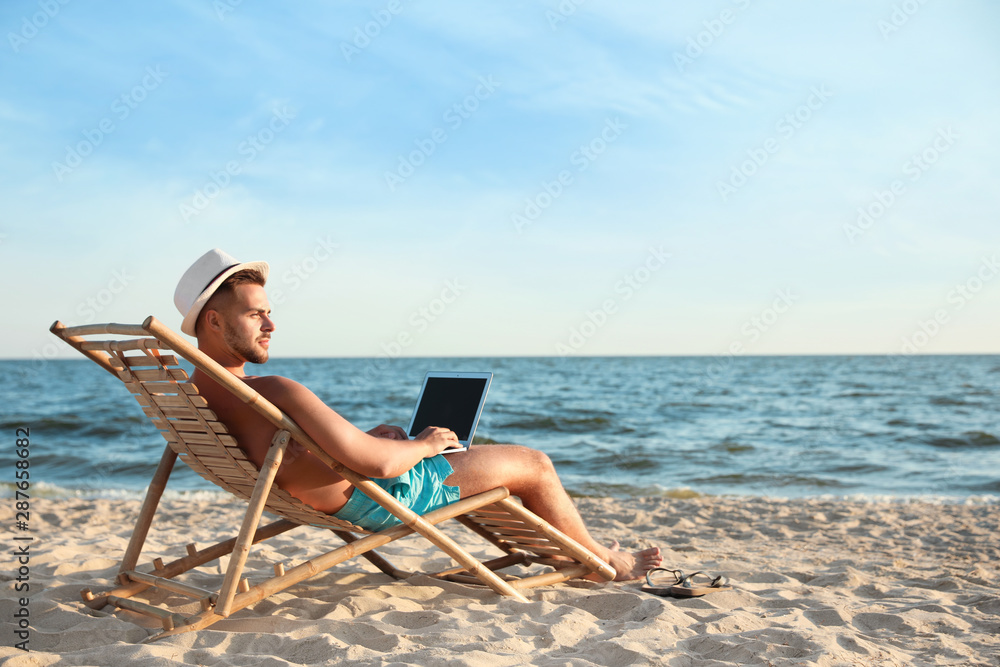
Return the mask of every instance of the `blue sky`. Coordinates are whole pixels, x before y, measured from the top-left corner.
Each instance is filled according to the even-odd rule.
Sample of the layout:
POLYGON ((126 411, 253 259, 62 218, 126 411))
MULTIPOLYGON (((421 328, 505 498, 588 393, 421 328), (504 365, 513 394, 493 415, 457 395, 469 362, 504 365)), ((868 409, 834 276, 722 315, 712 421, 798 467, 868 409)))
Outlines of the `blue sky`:
POLYGON ((171 295, 180 273, 204 251, 218 246, 241 259, 270 261, 276 356, 1000 353, 1000 191, 995 163, 1000 141, 1000 9, 993 2, 727 0, 703 3, 607 2, 276 3, 199 0, 133 4, 37 1, 2 3, 0 109, 0 267, 12 306, 2 349, 7 357, 67 356, 47 332, 49 323, 132 322, 152 314, 179 329, 171 295))

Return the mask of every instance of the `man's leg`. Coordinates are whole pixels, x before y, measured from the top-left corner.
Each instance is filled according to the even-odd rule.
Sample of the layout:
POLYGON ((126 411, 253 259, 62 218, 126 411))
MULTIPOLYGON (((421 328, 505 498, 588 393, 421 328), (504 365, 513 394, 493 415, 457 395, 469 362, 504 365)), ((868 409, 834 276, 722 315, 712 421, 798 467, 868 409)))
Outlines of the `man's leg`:
POLYGON ((455 470, 444 483, 460 487, 462 498, 500 486, 506 486, 514 496, 519 497, 525 507, 612 565, 618 573, 617 580, 626 580, 640 577, 648 570, 659 565, 663 560, 657 547, 633 553, 618 551, 616 542, 610 548, 597 543, 591 536, 571 499, 566 492, 549 457, 542 452, 515 445, 490 445, 473 447, 466 451, 446 456, 455 470))

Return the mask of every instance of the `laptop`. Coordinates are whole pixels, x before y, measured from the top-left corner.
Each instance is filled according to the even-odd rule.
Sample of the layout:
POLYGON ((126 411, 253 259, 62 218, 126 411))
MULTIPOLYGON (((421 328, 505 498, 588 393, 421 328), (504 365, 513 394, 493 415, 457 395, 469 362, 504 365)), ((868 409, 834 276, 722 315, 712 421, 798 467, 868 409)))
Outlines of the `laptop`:
POLYGON ((492 372, 428 372, 425 376, 407 432, 410 438, 417 436, 428 426, 444 427, 456 432, 461 447, 445 450, 445 454, 466 450, 471 445, 493 376, 492 372))

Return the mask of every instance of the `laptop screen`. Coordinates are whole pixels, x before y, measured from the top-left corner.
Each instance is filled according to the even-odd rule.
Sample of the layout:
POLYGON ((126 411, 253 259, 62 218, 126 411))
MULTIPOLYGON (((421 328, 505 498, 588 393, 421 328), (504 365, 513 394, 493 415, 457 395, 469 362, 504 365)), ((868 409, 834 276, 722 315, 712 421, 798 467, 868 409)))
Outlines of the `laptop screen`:
POLYGON ((409 436, 413 438, 429 426, 434 426, 448 428, 454 431, 461 442, 468 441, 475 427, 484 392, 488 386, 488 379, 480 377, 428 377, 409 430, 409 436))

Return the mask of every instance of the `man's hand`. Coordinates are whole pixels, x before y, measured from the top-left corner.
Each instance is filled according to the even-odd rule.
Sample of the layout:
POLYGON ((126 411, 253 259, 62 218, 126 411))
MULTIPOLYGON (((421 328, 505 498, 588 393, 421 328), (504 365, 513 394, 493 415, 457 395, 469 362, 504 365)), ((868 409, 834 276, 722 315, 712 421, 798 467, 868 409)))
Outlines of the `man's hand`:
POLYGON ((402 427, 382 424, 366 432, 369 433, 368 434, 379 438, 395 440, 409 440, 405 432, 402 427))
POLYGON ((414 441, 422 441, 431 447, 435 455, 452 448, 460 447, 457 436, 452 430, 440 427, 428 426, 420 434, 415 437, 414 441))

